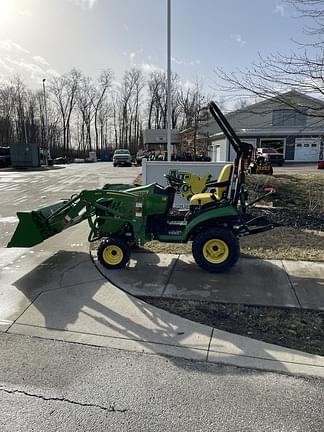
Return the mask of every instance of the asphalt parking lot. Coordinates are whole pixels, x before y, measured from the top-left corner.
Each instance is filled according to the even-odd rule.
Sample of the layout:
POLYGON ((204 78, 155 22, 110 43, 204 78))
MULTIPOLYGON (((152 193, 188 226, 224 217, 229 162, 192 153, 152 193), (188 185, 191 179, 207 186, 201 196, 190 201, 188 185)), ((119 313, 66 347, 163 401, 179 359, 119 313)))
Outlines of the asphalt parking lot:
POLYGON ((103 163, 83 164, 74 164, 63 166, 58 166, 51 170, 16 170, 8 169, 0 170, 0 247, 4 247, 8 242, 17 224, 16 211, 30 211, 57 202, 85 189, 91 189, 100 188, 109 183, 132 183, 134 179, 142 168, 132 167, 121 168, 121 167, 114 168, 110 162, 101 162, 103 163))

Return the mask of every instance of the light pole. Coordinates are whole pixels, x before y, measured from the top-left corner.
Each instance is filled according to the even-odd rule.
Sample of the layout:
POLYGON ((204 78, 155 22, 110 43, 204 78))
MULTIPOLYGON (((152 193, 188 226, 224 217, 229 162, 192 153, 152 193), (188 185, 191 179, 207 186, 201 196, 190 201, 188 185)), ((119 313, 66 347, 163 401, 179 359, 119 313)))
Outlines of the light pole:
POLYGON ((48 152, 48 156, 49 160, 51 158, 49 141, 48 138, 48 117, 47 108, 46 91, 45 86, 46 78, 43 78, 43 92, 44 104, 45 116, 44 135, 45 141, 47 145, 48 152))
POLYGON ((172 89, 171 88, 171 0, 167 0, 167 155, 168 161, 171 161, 172 147, 171 141, 172 137, 171 135, 172 127, 172 112, 171 93, 172 89))

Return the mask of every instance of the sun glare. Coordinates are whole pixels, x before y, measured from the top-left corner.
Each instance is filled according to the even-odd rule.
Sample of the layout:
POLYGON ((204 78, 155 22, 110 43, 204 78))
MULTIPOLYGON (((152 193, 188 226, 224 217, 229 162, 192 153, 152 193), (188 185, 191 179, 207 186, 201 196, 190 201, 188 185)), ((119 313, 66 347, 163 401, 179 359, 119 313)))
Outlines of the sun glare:
POLYGON ((13 6, 14 2, 14 0, 0 0, 0 18, 4 18, 7 17, 11 10, 13 6))

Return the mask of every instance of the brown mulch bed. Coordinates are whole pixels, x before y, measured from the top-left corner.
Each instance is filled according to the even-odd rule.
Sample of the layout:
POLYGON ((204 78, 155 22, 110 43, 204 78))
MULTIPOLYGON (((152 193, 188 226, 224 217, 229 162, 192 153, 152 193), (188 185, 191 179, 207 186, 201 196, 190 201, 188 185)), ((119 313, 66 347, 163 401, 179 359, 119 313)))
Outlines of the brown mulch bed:
POLYGON ((324 356, 324 312, 318 311, 302 310, 282 308, 251 306, 232 304, 226 304, 212 303, 200 301, 187 301, 171 299, 164 299, 148 298, 146 297, 142 299, 146 302, 180 316, 215 328, 270 343, 293 349, 304 351, 313 354, 324 356))

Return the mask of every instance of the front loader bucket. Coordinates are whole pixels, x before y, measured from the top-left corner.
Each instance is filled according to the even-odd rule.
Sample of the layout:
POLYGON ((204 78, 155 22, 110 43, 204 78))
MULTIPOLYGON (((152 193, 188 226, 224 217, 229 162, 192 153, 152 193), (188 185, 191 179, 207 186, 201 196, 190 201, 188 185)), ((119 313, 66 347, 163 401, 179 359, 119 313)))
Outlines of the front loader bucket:
POLYGON ((7 247, 31 247, 36 245, 61 231, 53 227, 47 222, 47 218, 56 211, 65 206, 64 201, 38 210, 28 212, 17 212, 17 216, 19 220, 18 225, 7 247))

